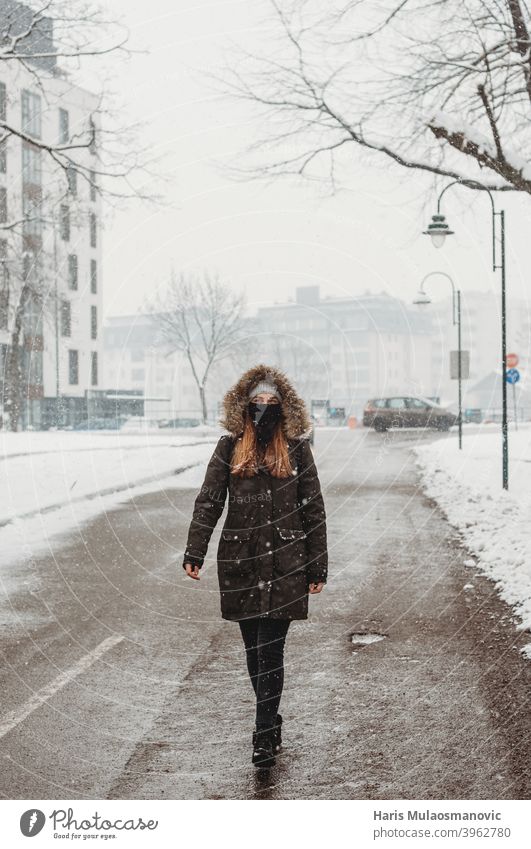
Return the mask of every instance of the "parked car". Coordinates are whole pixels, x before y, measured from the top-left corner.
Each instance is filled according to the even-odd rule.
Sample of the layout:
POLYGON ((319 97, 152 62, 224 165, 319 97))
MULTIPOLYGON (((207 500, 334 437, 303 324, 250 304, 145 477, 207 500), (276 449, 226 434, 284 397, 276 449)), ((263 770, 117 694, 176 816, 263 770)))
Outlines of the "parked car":
POLYGON ((391 397, 370 399, 364 408, 363 425, 367 427, 372 427, 377 431, 382 432, 391 427, 431 427, 442 431, 446 431, 458 422, 458 416, 446 408, 422 396, 395 396, 391 397))
POLYGON ((464 423, 481 423, 483 420, 483 416, 481 408, 468 408, 464 410, 463 419, 464 423))

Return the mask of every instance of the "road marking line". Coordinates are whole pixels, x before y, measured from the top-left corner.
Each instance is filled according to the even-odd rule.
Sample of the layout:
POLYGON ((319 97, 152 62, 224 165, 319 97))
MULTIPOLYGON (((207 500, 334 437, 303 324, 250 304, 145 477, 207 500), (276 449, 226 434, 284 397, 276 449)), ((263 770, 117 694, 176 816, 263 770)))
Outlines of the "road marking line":
POLYGON ((24 704, 9 713, 0 723, 0 739, 25 719, 34 711, 74 679, 86 670, 105 653, 124 639, 121 634, 108 637, 71 667, 61 673, 49 683, 35 692, 24 704))

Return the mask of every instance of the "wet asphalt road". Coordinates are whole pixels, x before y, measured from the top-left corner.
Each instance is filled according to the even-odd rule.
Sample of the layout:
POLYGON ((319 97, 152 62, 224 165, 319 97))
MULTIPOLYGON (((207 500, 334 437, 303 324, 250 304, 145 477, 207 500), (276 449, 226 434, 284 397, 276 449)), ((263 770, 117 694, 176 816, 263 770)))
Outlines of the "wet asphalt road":
MULTIPOLYGON (((456 438, 455 434, 319 432, 314 445, 329 517, 330 581, 322 594, 310 600, 310 620, 291 625, 286 648, 286 681, 281 710, 285 718, 284 751, 269 774, 250 765, 253 701, 237 624, 221 621, 214 563, 210 560, 199 583, 186 578, 179 564, 196 490, 171 489, 141 496, 85 524, 32 565, 34 591, 11 596, 9 624, 1 624, 0 795, 4 798, 97 798, 460 799, 530 798, 531 782, 530 666, 517 651, 530 637, 517 631, 509 608, 498 599, 494 585, 463 563, 469 556, 437 508, 420 490, 411 446, 417 439, 456 438), (360 648, 352 645, 352 632, 381 634, 385 638, 360 648)), ((211 541, 210 556, 215 553, 219 528, 211 541)))

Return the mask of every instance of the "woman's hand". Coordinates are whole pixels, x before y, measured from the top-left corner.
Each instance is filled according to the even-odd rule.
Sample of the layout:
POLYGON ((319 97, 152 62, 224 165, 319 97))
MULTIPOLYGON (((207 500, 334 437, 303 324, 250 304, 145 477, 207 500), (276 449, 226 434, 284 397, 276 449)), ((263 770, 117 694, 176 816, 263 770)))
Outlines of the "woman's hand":
POLYGON ((311 595, 312 594, 320 593, 325 585, 324 581, 319 583, 310 583, 309 587, 309 591, 311 595))
POLYGON ((193 567, 191 563, 186 563, 185 566, 186 574, 190 577, 195 580, 200 580, 199 572, 199 568, 197 565, 193 567))

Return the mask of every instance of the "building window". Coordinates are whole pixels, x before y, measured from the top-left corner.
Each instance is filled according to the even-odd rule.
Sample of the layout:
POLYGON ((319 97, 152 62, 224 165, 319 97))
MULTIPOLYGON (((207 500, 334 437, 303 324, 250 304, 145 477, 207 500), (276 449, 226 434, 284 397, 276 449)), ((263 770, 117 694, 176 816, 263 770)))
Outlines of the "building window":
MULTIPOLYGON (((36 293, 32 291, 25 303, 23 310, 23 326, 26 337, 31 337, 42 336, 43 315, 42 306, 36 293)), ((42 350, 42 348, 37 347, 39 343, 33 337, 32 344, 33 350, 42 350)))
POLYGON ((96 175, 95 171, 91 170, 89 175, 90 183, 90 201, 96 201, 97 197, 96 175))
POLYGON ((35 387, 42 387, 43 373, 43 362, 42 351, 33 344, 34 339, 29 347, 23 350, 22 355, 22 368, 28 393, 31 393, 35 387))
POLYGON ((98 353, 95 351, 91 353, 91 385, 95 387, 98 383, 98 353))
POLYGON ((0 223, 7 223, 7 192, 6 187, 0 187, 0 223))
POLYGON ((42 215, 41 202, 39 198, 25 192, 23 193, 23 213, 24 217, 23 232, 25 236, 40 236, 42 225, 42 215))
POLYGON ((90 283, 91 293, 96 295, 97 291, 97 261, 94 259, 90 259, 90 283))
POLYGON ((77 170, 72 166, 67 166, 66 173, 69 193, 73 196, 77 196, 77 170))
POLYGON ((41 151, 30 143, 24 142, 22 148, 22 176, 24 184, 29 184, 41 186, 42 180, 41 157, 41 151))
POLYGON ((64 204, 60 206, 60 232, 61 238, 65 241, 70 241, 70 214, 69 207, 64 204))
POLYGON ((69 360, 68 364, 69 368, 69 384, 74 385, 78 384, 79 380, 79 354, 78 350, 74 350, 70 349, 68 353, 69 355, 69 360))
POLYGON ((74 290, 78 290, 78 257, 74 254, 70 254, 68 257, 68 283, 69 289, 74 290))
POLYGON ((36 138, 41 138, 41 97, 38 95, 23 89, 21 97, 22 125, 22 130, 27 134, 36 138))
POLYGON ((70 137, 69 128, 69 115, 68 111, 62 108, 59 108, 59 141, 61 144, 65 144, 69 142, 70 137))
POLYGON ((0 329, 7 329, 8 325, 9 311, 9 274, 7 262, 7 239, 0 239, 0 329))
POLYGON ((71 336, 71 305, 70 301, 66 300, 61 300, 61 335, 67 337, 71 336))
POLYGON ((90 309, 91 311, 91 315, 90 319, 91 323, 91 339, 97 339, 97 308, 95 305, 91 305, 90 309))
POLYGON ((35 282, 38 268, 38 264, 36 255, 30 251, 26 251, 23 255, 23 261, 22 265, 23 271, 23 279, 25 283, 35 282))
MULTIPOLYGON (((6 87, 4 83, 0 81, 0 121, 6 122, 7 112, 7 100, 6 87)), ((6 173, 7 167, 7 138, 4 141, 0 142, 0 173, 6 173)))
POLYGON ((95 213, 90 213, 90 243, 91 247, 96 247, 97 241, 97 221, 95 213))

